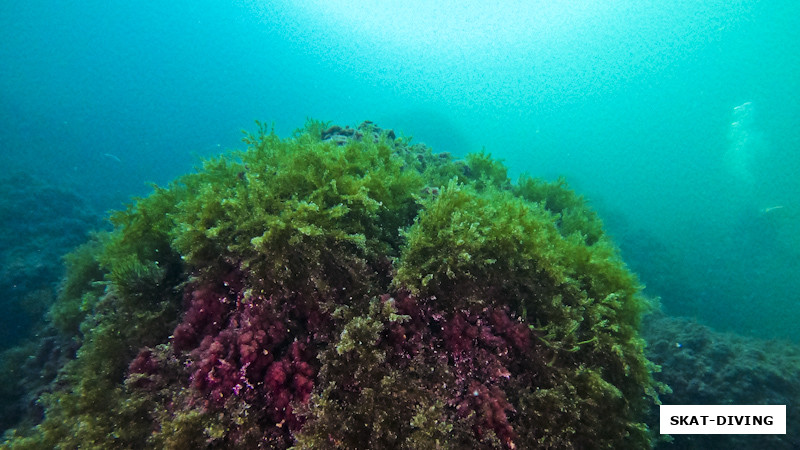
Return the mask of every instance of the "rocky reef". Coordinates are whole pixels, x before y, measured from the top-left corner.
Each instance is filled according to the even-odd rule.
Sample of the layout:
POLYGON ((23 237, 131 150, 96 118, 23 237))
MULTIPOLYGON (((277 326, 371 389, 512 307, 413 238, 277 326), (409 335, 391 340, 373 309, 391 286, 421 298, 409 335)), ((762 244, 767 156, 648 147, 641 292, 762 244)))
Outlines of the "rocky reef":
MULTIPOLYGON (((656 448, 665 450, 714 449, 800 449, 800 405, 797 401, 800 397, 800 348, 787 342, 760 340, 728 333, 721 333, 690 319, 654 314, 645 319, 644 333, 648 343, 648 357, 663 367, 663 371, 655 375, 656 379, 669 385, 673 391, 660 396, 665 404, 686 405, 787 405, 787 435, 676 435, 656 448)), ((651 421, 656 429, 659 423, 656 409, 651 421)))
POLYGON ((100 216, 77 194, 61 186, 22 172, 13 172, 0 175, 0 230, 0 290, 3 294, 2 305, 4 314, 0 317, 0 351, 20 342, 29 336, 42 312, 54 299, 58 282, 63 275, 63 268, 61 257, 86 240, 87 233, 102 226, 100 216))
POLYGON ((51 328, 79 345, 74 358, 63 364, 54 383, 38 397, 45 413, 39 423, 8 430, 3 448, 566 448, 649 448, 654 438, 645 423, 647 410, 659 399, 638 327, 647 302, 640 296, 637 280, 625 267, 593 211, 562 182, 548 183, 527 177, 511 182, 502 163, 481 152, 457 161, 367 122, 354 129, 311 121, 287 140, 263 126, 245 138, 248 149, 207 161, 203 167, 113 215, 114 232, 97 235, 70 257, 65 285, 49 314, 51 328))
POLYGON ((52 382, 58 369, 74 352, 74 346, 69 340, 44 328, 44 314, 53 302, 58 292, 58 283, 64 272, 62 256, 86 240, 88 231, 102 227, 101 218, 81 196, 51 180, 43 180, 22 172, 10 172, 0 175, 0 256, 0 306, 3 312, 0 316, 0 430, 21 421, 35 420, 42 412, 33 400, 52 382))

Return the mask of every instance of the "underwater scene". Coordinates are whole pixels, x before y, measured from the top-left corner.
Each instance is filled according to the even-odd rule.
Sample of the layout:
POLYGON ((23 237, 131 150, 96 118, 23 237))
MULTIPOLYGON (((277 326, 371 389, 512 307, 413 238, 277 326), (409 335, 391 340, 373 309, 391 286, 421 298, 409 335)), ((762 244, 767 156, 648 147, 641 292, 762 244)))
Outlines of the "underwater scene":
POLYGON ((784 0, 516 2, 276 0, 138 2, 29 0, 0 6, 0 449, 800 449, 800 134, 800 3, 784 0), (717 416, 717 434, 690 427, 693 415, 679 416, 689 432, 664 432, 663 405, 785 405, 785 416, 717 416), (774 420, 785 425, 785 433, 755 427, 774 420))

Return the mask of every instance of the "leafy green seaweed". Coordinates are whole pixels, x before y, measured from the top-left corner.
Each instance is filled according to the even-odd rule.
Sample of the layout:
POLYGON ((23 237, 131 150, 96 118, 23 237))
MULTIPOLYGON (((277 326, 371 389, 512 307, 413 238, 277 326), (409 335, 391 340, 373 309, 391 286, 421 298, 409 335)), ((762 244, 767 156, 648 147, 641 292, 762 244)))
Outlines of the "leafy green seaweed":
MULTIPOLYGON (((327 123, 310 121, 290 138, 282 139, 262 124, 244 139, 249 149, 207 160, 202 167, 111 216, 115 230, 94 240, 67 257, 68 273, 62 293, 48 316, 56 328, 81 343, 76 356, 62 368, 53 389, 40 397, 46 416, 36 427, 11 430, 2 448, 252 448, 280 443, 261 436, 263 423, 245 401, 231 401, 219 410, 198 408, 188 383, 190 355, 173 348, 170 334, 186 312, 187 286, 200 283, 222 284, 226 274, 241 274, 249 298, 281 297, 315 299, 334 327, 329 336, 314 336, 319 368, 310 402, 297 406, 306 424, 293 437, 297 448, 341 447, 460 448, 467 446, 510 447, 511 438, 475 428, 475 414, 455 419, 454 407, 446 400, 457 376, 446 361, 431 364, 431 354, 416 350, 400 361, 388 345, 390 335, 411 320, 385 299, 389 292, 405 292, 447 316, 508 308, 514 321, 527 324, 533 337, 529 350, 543 359, 523 364, 536 364, 535 383, 510 380, 504 385, 515 438, 520 445, 553 448, 647 448, 652 440, 642 421, 647 408, 659 400, 638 332, 640 316, 647 306, 635 277, 626 269, 595 213, 560 180, 552 184, 524 176, 512 184, 504 165, 484 152, 456 161, 366 124, 357 130, 363 137, 323 141, 327 123), (129 364, 143 348, 152 352, 160 374, 129 373, 129 364)), ((441 332, 416 320, 417 333, 444 341, 441 332)))

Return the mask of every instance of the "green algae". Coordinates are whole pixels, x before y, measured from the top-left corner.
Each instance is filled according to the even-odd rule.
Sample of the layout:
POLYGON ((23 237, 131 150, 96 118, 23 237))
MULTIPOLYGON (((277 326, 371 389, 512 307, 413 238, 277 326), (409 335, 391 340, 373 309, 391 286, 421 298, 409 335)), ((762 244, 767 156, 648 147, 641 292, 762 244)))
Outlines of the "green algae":
POLYGON ((311 131, 320 125, 312 121, 306 131, 287 141, 282 141, 262 126, 256 135, 245 138, 252 147, 246 152, 206 162, 203 172, 181 180, 189 190, 198 193, 182 202, 175 219, 179 225, 171 231, 174 247, 195 267, 204 267, 226 258, 241 260, 244 267, 258 273, 265 289, 300 289, 310 283, 316 288, 325 289, 335 278, 353 275, 340 273, 342 266, 358 266, 360 261, 369 261, 395 254, 400 243, 397 231, 414 217, 417 207, 415 196, 422 186, 422 179, 418 171, 402 170, 402 160, 393 156, 391 143, 385 138, 378 141, 352 141, 342 146, 323 141, 311 131), (348 264, 339 264, 338 257, 348 258, 348 264))
MULTIPOLYGON (((531 402, 530 412, 557 410, 569 421, 557 422, 538 439, 543 445, 561 435, 561 445, 578 441, 578 436, 593 436, 591 442, 612 442, 626 435, 630 445, 644 445, 648 440, 645 424, 628 421, 656 394, 650 386, 650 365, 642 355, 644 342, 638 338, 639 318, 646 306, 645 300, 639 297, 637 280, 625 268, 612 244, 604 236, 594 240, 594 244, 586 246, 586 235, 579 232, 562 236, 557 226, 557 216, 539 204, 526 201, 505 190, 486 186, 480 192, 469 185, 459 185, 453 180, 438 197, 427 202, 414 225, 407 233, 407 245, 399 261, 395 284, 409 289, 420 297, 435 297, 437 302, 447 302, 445 309, 460 310, 474 305, 509 304, 526 315, 542 341, 552 350, 552 359, 548 366, 558 381, 522 394, 523 403, 531 402), (610 420, 597 408, 595 419, 590 420, 583 404, 571 406, 575 398, 596 405, 612 406, 622 414, 610 420), (598 441, 601 428, 606 437, 598 441), (572 413, 562 414, 569 405, 572 413)), ((592 216, 585 221, 597 221, 592 216)))
POLYGON ((536 349, 547 359, 536 363, 538 385, 510 384, 508 399, 517 411, 513 423, 520 443, 555 448, 598 446, 646 448, 651 436, 642 421, 645 410, 658 399, 637 327, 646 304, 636 279, 625 267, 595 214, 560 180, 553 184, 525 177, 512 184, 502 163, 481 152, 459 162, 366 126, 364 139, 349 139, 341 145, 320 139, 327 124, 311 121, 290 139, 281 139, 263 125, 245 139, 249 149, 208 160, 198 172, 183 177, 111 216, 116 230, 70 256, 66 287, 50 314, 53 325, 82 343, 76 357, 62 368, 56 387, 40 398, 47 415, 36 428, 12 430, 4 448, 225 448, 226 434, 236 430, 241 447, 260 445, 256 416, 240 403, 215 413, 190 405, 184 356, 169 349, 169 335, 181 317, 181 288, 191 281, 213 281, 229 270, 241 271, 254 293, 269 295, 309 295, 319 299, 335 324, 335 337, 320 350, 318 383, 308 405, 298 405, 307 423, 295 437, 297 448, 341 447, 454 448, 479 445, 503 448, 506 444, 491 433, 476 438, 466 419, 446 421, 452 406, 443 401, 456 374, 417 355, 400 368, 387 363, 387 350, 377 345, 391 327, 408 319, 387 302, 378 302, 377 297, 389 291, 407 291, 446 312, 506 306, 533 330, 536 349), (143 391, 125 370, 140 348, 160 346, 160 357, 170 368, 154 387, 143 391))
POLYGON ((388 352, 376 345, 382 333, 394 323, 404 323, 409 317, 397 314, 392 301, 383 302, 373 299, 363 314, 356 315, 356 308, 348 307, 341 308, 334 314, 346 323, 338 339, 320 358, 324 365, 320 378, 333 380, 313 397, 304 413, 312 418, 297 436, 296 448, 330 448, 332 435, 336 448, 435 448, 445 446, 454 426, 445 420, 444 405, 433 396, 431 386, 442 392, 449 378, 447 374, 435 373, 417 359, 405 370, 385 364, 388 352), (349 388, 353 383, 366 387, 357 392, 349 388))

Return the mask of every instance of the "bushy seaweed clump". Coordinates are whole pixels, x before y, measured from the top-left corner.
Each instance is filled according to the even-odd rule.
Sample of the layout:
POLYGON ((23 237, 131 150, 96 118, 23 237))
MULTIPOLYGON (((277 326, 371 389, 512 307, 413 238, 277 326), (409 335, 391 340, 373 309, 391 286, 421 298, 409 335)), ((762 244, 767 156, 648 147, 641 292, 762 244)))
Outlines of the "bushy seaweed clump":
POLYGON ((526 177, 512 185, 501 163, 482 153, 457 162, 366 123, 356 130, 311 123, 285 141, 263 128, 246 138, 249 150, 208 161, 198 173, 184 177, 112 217, 116 230, 74 256, 65 290, 51 313, 52 322, 81 343, 76 357, 64 366, 52 391, 41 397, 46 417, 37 427, 10 431, 7 448, 431 448, 646 448, 652 444, 643 413, 658 398, 637 330, 644 303, 634 277, 625 269, 597 219, 563 183, 549 184, 526 177))

